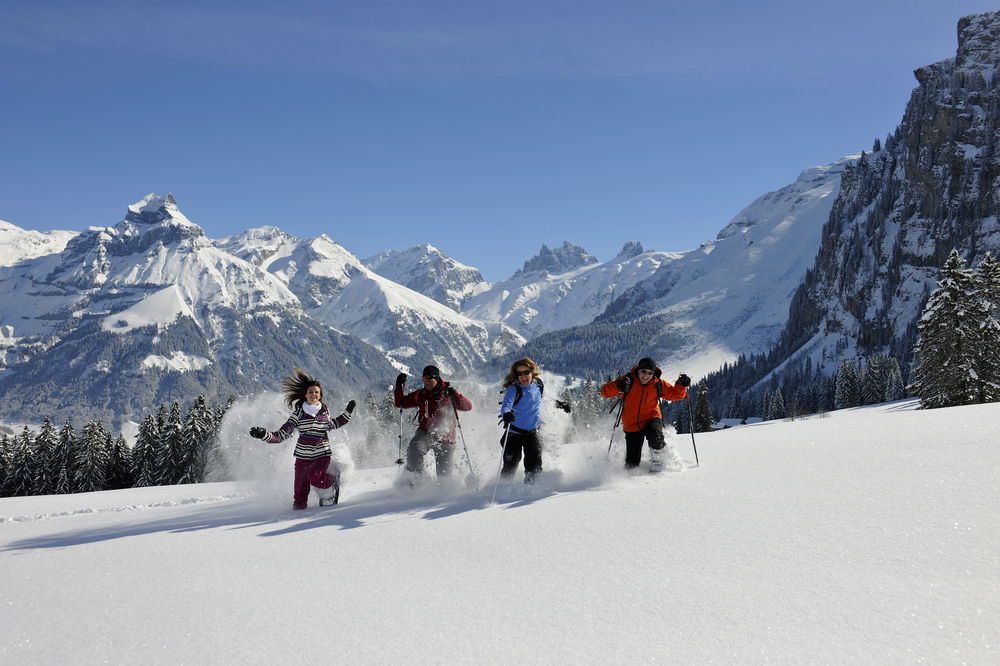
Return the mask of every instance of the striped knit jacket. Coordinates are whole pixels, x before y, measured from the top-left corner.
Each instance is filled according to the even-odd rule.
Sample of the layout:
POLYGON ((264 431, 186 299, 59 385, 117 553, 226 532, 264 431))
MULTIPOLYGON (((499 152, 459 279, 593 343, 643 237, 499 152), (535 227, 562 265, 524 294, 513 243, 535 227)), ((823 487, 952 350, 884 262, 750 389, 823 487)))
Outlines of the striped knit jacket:
POLYGON ((334 419, 330 419, 330 412, 324 402, 315 417, 304 412, 301 406, 297 407, 287 420, 276 432, 270 433, 264 438, 264 442, 278 443, 290 437, 294 431, 298 430, 299 434, 294 453, 294 457, 302 459, 314 459, 332 455, 327 432, 345 425, 350 421, 350 414, 344 413, 334 419))

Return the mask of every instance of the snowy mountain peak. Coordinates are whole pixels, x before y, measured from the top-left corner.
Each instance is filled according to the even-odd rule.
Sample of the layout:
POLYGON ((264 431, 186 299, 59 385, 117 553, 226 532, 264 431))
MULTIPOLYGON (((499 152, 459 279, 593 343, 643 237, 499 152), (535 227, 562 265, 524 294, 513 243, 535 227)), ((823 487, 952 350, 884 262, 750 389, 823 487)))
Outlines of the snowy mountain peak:
POLYGON ((425 295, 457 311, 469 296, 487 287, 479 270, 465 265, 451 258, 429 243, 424 243, 402 251, 388 250, 363 260, 366 267, 378 274, 425 295))
POLYGON ((129 206, 126 216, 112 228, 97 232, 113 238, 108 250, 121 254, 142 251, 158 243, 168 245, 190 239, 204 238, 204 231, 181 213, 172 194, 161 196, 151 193, 138 202, 129 206))
POLYGON ((645 252, 645 251, 640 241, 627 241, 622 248, 614 260, 615 261, 623 260, 635 257, 645 252))
POLYGON ((833 163, 811 167, 802 171, 795 182, 781 189, 764 195, 755 200, 736 215, 718 234, 716 240, 720 241, 737 235, 746 233, 760 222, 774 223, 777 215, 786 214, 800 204, 808 204, 808 200, 815 197, 826 198, 839 187, 840 177, 847 166, 856 162, 860 157, 860 153, 844 157, 833 163))
POLYGON ((158 224, 169 221, 179 225, 194 226, 192 222, 181 213, 172 194, 161 196, 150 193, 140 201, 129 206, 125 220, 137 224, 158 224))
POLYGON ((583 266, 599 263, 597 259, 591 255, 583 248, 565 241, 560 247, 552 249, 543 243, 538 255, 526 261, 521 269, 514 274, 515 277, 538 272, 556 275, 564 273, 583 266))

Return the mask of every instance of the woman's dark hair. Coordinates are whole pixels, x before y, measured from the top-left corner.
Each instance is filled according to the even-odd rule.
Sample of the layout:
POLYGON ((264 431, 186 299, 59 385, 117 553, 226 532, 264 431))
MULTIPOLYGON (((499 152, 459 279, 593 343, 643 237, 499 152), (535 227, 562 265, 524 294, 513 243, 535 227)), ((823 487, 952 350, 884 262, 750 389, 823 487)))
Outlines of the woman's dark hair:
POLYGON ((288 408, 293 410, 299 408, 306 398, 306 392, 312 386, 317 386, 320 390, 320 396, 322 399, 322 386, 320 382, 314 378, 302 372, 299 368, 295 368, 295 375, 287 377, 282 382, 283 392, 285 396, 285 403, 288 408))

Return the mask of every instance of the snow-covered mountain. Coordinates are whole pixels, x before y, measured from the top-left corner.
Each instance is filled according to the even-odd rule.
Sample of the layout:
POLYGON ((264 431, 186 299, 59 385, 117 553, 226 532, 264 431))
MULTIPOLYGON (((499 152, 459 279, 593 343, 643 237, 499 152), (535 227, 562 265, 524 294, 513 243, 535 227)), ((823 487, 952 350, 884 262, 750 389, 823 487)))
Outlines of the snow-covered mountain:
POLYGON ((457 311, 461 310, 462 304, 471 296, 489 287, 478 269, 468 267, 449 257, 433 246, 426 243, 403 251, 388 250, 364 260, 364 265, 382 276, 431 298, 457 311))
POLYGON ((113 419, 134 411, 147 411, 172 396, 185 401, 202 392, 219 399, 272 386, 295 366, 311 367, 316 374, 349 386, 365 385, 394 371, 383 355, 357 338, 332 329, 306 315, 297 296, 276 276, 215 246, 199 227, 180 213, 172 196, 149 195, 129 208, 125 218, 112 227, 92 227, 70 238, 63 249, 0 268, 0 320, 7 352, 2 356, 0 407, 4 414, 23 414, 41 407, 51 413, 113 419))
POLYGON ((479 320, 502 321, 529 338, 551 331, 589 323, 604 312, 613 301, 632 287, 647 280, 663 264, 676 260, 682 254, 646 251, 635 241, 626 244, 616 257, 606 262, 600 262, 584 250, 567 242, 555 251, 543 245, 538 255, 530 259, 509 279, 496 283, 465 301, 462 312, 479 320))
MULTIPOLYGON (((434 363, 447 375, 466 375, 496 355, 506 354, 520 347, 526 339, 503 323, 476 321, 433 299, 372 271, 352 254, 326 236, 305 240, 298 239, 273 228, 251 230, 221 242, 221 246, 237 256, 244 257, 278 278, 300 299, 307 314, 318 321, 354 335, 382 351, 400 368, 415 372, 425 365, 434 363)), ((458 279, 470 275, 466 268, 427 246, 437 256, 439 267, 431 267, 431 273, 451 267, 458 267, 458 279)), ((415 253, 383 254, 382 268, 403 266, 415 253), (403 256, 403 261, 392 261, 403 256)))
POLYGON ((857 156, 804 171, 793 184, 760 197, 744 209, 712 240, 693 250, 677 253, 644 252, 638 244, 628 244, 616 258, 608 262, 588 265, 565 274, 536 279, 516 289, 517 277, 473 299, 465 307, 471 312, 486 303, 495 309, 503 292, 521 295, 517 310, 502 311, 510 322, 515 312, 547 324, 548 333, 534 337, 524 349, 532 358, 543 359, 549 369, 578 374, 621 371, 642 356, 654 356, 666 372, 683 372, 698 377, 745 353, 762 352, 775 343, 786 321, 791 296, 801 283, 819 247, 823 226, 832 208, 844 170, 857 156), (556 321, 572 328, 555 328, 556 321))
POLYGON ((56 230, 47 232, 41 232, 23 229, 0 219, 0 266, 11 266, 25 260, 48 254, 61 252, 72 238, 78 234, 76 232, 56 230))
POLYGON ((286 285, 300 300, 305 309, 317 307, 344 289, 352 279, 365 271, 364 267, 354 255, 324 234, 318 237, 304 240, 288 234, 275 227, 259 227, 217 242, 218 247, 263 269, 286 285))

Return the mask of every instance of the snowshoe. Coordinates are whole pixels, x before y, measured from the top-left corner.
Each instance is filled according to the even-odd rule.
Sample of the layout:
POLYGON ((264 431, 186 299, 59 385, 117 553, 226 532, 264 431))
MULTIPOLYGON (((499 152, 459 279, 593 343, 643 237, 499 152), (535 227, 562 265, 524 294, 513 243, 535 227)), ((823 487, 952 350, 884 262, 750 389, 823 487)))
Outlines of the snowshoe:
POLYGON ((330 506, 338 504, 339 500, 339 489, 340 491, 339 483, 335 481, 333 485, 329 488, 319 490, 320 497, 319 502, 319 506, 330 506))
POLYGON ((650 473, 659 473, 663 471, 664 467, 662 449, 651 449, 650 467, 649 468, 650 473))

